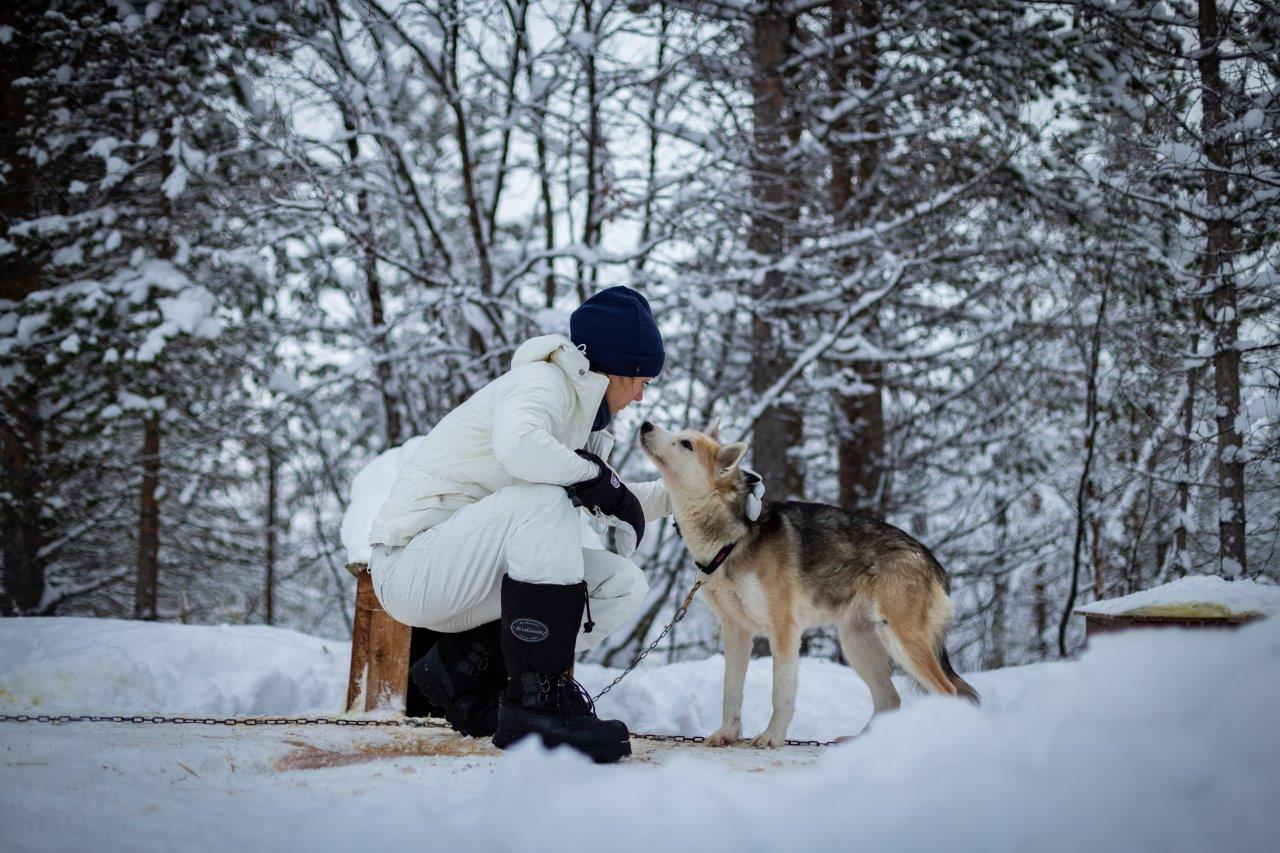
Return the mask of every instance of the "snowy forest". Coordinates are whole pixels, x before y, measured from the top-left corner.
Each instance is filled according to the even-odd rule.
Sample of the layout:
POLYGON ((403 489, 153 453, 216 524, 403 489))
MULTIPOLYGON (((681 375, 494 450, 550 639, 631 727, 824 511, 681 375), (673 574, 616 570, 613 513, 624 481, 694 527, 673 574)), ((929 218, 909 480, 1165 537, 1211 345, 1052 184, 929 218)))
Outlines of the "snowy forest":
MULTIPOLYGON (((635 481, 657 477, 633 441, 642 419, 679 429, 723 417, 723 435, 748 441, 771 497, 829 502, 884 518, 926 542, 950 573, 957 610, 951 653, 962 668, 997 667, 1073 654, 1084 638, 1070 608, 1195 573, 1280 580, 1280 7, 1268 0, 979 0, 953 4, 887 0, 308 0, 290 3, 12 0, 0 11, 0 380, 3 391, 3 610, 6 615, 95 615, 199 623, 271 623, 335 638, 350 636, 354 591, 338 529, 356 471, 379 453, 421 433, 507 367, 515 347, 534 334, 566 331, 568 313, 600 287, 627 283, 649 298, 667 343, 666 369, 619 422, 613 464, 635 481)), ((649 601, 591 659, 623 666, 667 623, 697 572, 668 521, 651 527, 636 558, 650 580, 649 601)), ((718 651, 715 623, 703 609, 658 648, 671 661, 718 651)), ((840 651, 829 629, 806 637, 804 654, 836 658, 840 651)))

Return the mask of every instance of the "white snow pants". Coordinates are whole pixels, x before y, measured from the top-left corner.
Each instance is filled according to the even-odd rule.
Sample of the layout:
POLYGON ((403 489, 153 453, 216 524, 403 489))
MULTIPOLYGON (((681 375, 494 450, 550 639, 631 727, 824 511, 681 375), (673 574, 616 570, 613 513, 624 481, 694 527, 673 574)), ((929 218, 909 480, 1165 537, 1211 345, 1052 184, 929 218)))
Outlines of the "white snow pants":
POLYGON ((501 576, 529 583, 571 584, 586 580, 594 629, 590 634, 579 633, 576 649, 579 653, 596 645, 642 605, 648 585, 640 569, 629 560, 609 551, 581 548, 580 510, 573 506, 563 486, 525 483, 512 485, 464 507, 401 547, 374 545, 370 566, 374 591, 386 612, 401 623, 453 634, 500 618, 501 576))

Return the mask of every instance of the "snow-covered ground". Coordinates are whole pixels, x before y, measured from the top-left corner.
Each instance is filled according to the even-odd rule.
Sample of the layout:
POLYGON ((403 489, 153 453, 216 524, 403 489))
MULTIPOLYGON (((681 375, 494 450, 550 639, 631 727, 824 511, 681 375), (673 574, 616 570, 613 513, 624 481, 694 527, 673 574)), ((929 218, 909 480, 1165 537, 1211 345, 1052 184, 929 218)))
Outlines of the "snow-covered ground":
MULTIPOLYGON (((1280 770, 1280 620, 1272 619, 1232 632, 1130 634, 1098 638, 1081 660, 972 674, 985 705, 916 696, 845 746, 772 751, 637 744, 634 759, 606 768, 530 745, 500 756, 487 744, 434 731, 0 723, 0 850, 133 849, 339 850, 398 847, 435 850, 568 850, 651 851, 695 849, 1272 850, 1280 825, 1274 793, 1280 770)), ((213 628, 67 619, 0 620, 0 712, 122 711, 225 714, 334 712, 344 691, 345 645, 268 628, 213 628)), ((634 729, 706 734, 718 723, 720 660, 664 666, 644 664, 605 699, 601 711, 628 719, 634 729)), ((826 738, 858 731, 869 716, 869 698, 853 673, 831 663, 804 662, 794 738, 826 738)), ((760 728, 768 714, 768 661, 755 661, 747 684, 747 731, 760 728)), ((579 674, 595 689, 615 673, 583 666, 579 674)))
POLYGON ((350 643, 321 639, 290 630, 261 626, 198 626, 69 617, 0 620, 0 706, 5 712, 70 713, 91 711, 112 714, 146 711, 157 714, 204 713, 214 715, 329 713, 342 709, 349 667, 350 643))

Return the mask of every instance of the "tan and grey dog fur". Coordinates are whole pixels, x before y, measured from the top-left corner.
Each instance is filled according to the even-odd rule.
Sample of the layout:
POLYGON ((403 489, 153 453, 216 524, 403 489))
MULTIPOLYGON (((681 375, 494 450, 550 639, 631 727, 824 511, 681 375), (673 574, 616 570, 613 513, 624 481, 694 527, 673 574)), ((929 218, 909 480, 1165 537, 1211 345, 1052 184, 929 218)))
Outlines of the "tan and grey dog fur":
POLYGON ((901 702, 890 677, 892 660, 929 691, 978 700, 977 693, 951 668, 944 642, 953 612, 946 574, 928 548, 897 527, 832 506, 792 501, 766 501, 758 520, 747 519, 748 482, 740 466, 748 447, 743 443, 720 444, 717 420, 703 433, 688 429, 672 433, 647 423, 641 426, 640 443, 666 483, 685 544, 698 564, 707 565, 724 545, 737 543, 726 560, 701 587, 706 600, 720 620, 726 661, 722 726, 705 741, 711 746, 725 746, 740 740, 743 687, 754 635, 768 637, 773 658, 772 716, 766 730, 750 742, 758 748, 783 746, 794 711, 801 633, 808 628, 835 624, 844 655, 870 689, 876 714, 897 708, 901 702))

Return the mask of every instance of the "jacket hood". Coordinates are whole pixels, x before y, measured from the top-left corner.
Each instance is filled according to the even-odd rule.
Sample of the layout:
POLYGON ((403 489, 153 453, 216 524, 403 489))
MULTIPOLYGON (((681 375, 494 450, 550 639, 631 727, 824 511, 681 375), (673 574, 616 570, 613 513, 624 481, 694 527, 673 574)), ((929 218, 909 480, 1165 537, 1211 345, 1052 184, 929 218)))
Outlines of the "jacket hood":
POLYGON ((557 334, 549 334, 529 339, 518 347, 512 358, 511 367, 515 368, 523 365, 540 361, 551 361, 564 368, 572 368, 573 375, 579 375, 577 369, 590 369, 586 356, 565 337, 557 334))
POLYGON ((588 358, 567 337, 555 334, 533 337, 518 347, 512 358, 511 369, 541 361, 548 361, 561 369, 575 389, 580 399, 593 419, 609 381, 601 374, 591 372, 588 358))

